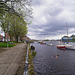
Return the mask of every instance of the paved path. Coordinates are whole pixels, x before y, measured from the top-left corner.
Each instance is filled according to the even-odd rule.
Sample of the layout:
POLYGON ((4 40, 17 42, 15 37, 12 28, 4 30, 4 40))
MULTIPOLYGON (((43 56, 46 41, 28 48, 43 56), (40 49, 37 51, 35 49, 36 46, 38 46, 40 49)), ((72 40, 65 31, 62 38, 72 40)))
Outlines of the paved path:
POLYGON ((0 54, 0 75, 15 75, 19 67, 20 62, 22 58, 22 57, 26 51, 26 44, 20 44, 16 46, 12 48, 11 48, 8 50, 1 53, 0 54))

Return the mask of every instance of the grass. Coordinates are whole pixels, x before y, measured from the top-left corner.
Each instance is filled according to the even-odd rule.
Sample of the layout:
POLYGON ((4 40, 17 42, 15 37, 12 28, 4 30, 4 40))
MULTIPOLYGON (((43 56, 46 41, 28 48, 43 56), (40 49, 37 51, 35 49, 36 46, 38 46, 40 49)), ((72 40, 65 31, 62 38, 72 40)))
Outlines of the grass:
POLYGON ((32 51, 32 56, 35 57, 36 56, 36 52, 34 51, 32 51))
POLYGON ((29 57, 28 62, 29 62, 28 67, 28 75, 34 75, 34 69, 33 60, 32 62, 33 57, 30 50, 29 51, 29 55, 28 59, 29 57))
MULTIPOLYGON (((7 47, 7 43, 1 42, 0 45, 0 47, 7 47)), ((8 43, 8 47, 12 47, 17 45, 8 43)))
MULTIPOLYGON (((13 44, 18 42, 14 41, 9 41, 8 43, 8 47, 12 47, 17 45, 13 44)), ((0 42, 0 47, 7 47, 7 42, 0 42)), ((21 43, 23 42, 19 42, 17 43, 21 43)))

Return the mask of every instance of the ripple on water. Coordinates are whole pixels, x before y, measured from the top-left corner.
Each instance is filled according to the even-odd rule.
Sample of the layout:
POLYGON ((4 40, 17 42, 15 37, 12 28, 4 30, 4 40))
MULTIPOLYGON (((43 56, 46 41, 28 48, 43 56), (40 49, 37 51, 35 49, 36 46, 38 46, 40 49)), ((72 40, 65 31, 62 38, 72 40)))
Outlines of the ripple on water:
POLYGON ((45 45, 42 45, 35 42, 34 45, 37 52, 37 53, 34 59, 33 60, 33 61, 35 68, 36 75, 75 75, 75 59, 74 61, 75 55, 75 51, 69 50, 65 50, 65 51, 57 49, 56 46, 56 44, 59 42, 53 42, 51 43, 55 45, 53 47, 45 45), (55 55, 59 55, 58 58, 57 60, 54 56, 53 58, 54 53, 55 55))

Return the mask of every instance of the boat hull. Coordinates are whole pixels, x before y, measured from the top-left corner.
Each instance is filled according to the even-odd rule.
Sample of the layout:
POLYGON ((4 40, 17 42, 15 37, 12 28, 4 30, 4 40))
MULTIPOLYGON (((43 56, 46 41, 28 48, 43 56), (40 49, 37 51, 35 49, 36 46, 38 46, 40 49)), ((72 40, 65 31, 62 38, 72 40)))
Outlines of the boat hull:
POLYGON ((46 44, 49 46, 55 46, 52 44, 46 44))
POLYGON ((61 45, 57 45, 57 48, 61 49, 65 49, 65 48, 64 44, 63 46, 61 45))
POLYGON ((41 43, 39 44, 45 45, 47 43, 41 43))
POLYGON ((71 50, 75 50, 75 46, 68 46, 70 47, 65 47, 66 49, 71 50))

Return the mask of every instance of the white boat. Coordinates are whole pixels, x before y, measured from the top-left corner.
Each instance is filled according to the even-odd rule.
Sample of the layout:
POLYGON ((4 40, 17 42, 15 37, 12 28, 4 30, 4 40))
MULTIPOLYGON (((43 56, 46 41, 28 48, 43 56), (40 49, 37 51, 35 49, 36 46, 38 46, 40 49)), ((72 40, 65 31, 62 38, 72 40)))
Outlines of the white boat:
POLYGON ((73 45, 67 45, 66 44, 65 49, 71 50, 75 50, 75 46, 73 45))
POLYGON ((49 46, 55 46, 52 44, 46 44, 49 46))

